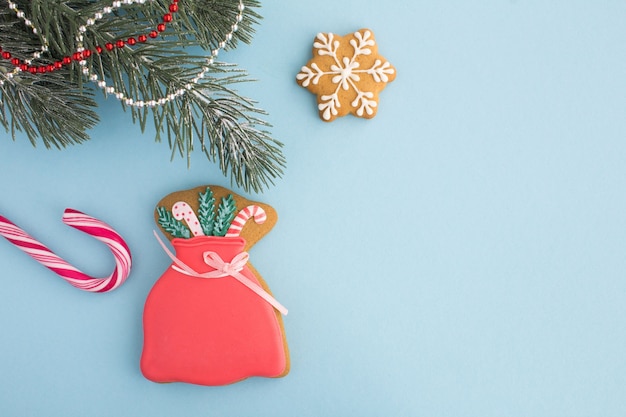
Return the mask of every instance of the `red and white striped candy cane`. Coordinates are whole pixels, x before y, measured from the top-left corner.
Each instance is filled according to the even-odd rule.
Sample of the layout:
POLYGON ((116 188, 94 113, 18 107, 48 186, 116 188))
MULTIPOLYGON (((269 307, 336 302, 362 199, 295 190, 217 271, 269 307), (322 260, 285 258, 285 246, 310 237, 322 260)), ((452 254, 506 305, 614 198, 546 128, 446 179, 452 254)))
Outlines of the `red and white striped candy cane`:
POLYGON ((230 227, 224 237, 238 237, 245 223, 252 217, 257 224, 261 224, 265 222, 267 218, 265 211, 259 206, 255 205, 249 205, 240 211, 237 215, 233 220, 230 227))
POLYGON ((113 254, 115 261, 115 268, 110 276, 103 278, 94 278, 82 272, 61 258, 40 242, 35 239, 6 218, 0 215, 0 235, 40 263, 60 276, 76 288, 91 292, 107 292, 119 287, 126 279, 130 272, 132 260, 130 251, 124 240, 112 227, 101 221, 76 210, 67 208, 64 213, 62 220, 66 224, 89 235, 106 244, 113 254))

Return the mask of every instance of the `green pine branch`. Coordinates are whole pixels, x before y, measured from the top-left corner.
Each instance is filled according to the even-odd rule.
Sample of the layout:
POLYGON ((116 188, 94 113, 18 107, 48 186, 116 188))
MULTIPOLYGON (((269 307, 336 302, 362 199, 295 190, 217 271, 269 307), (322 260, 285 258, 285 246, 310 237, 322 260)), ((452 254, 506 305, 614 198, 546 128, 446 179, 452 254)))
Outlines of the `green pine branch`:
POLYGON ((214 223, 213 230, 213 236, 224 236, 227 232, 235 216, 236 208, 235 202, 232 195, 230 194, 222 199, 219 205, 216 218, 214 223))
MULTIPOLYGON (((115 48, 111 53, 93 54, 86 60, 90 71, 135 102, 149 102, 152 98, 166 96, 184 88, 189 90, 185 95, 162 106, 137 108, 120 102, 143 132, 151 122, 156 130, 155 141, 167 140, 173 158, 178 155, 189 160, 196 148, 203 152, 209 161, 216 162, 224 174, 246 191, 261 191, 282 175, 285 164, 280 142, 271 137, 269 124, 263 120, 265 113, 254 101, 238 95, 233 88, 235 83, 247 81, 245 72, 232 65, 214 63, 199 84, 193 81, 206 65, 206 57, 223 41, 238 13, 238 0, 186 0, 179 3, 179 10, 161 36, 134 47, 115 48), (204 55, 191 55, 188 50, 200 47, 206 51, 204 55)), ((4 58, 0 63, 0 122, 15 138, 16 132, 22 130, 34 145, 39 138, 48 146, 64 146, 90 139, 86 132, 98 122, 93 93, 101 90, 83 74, 77 63, 50 74, 40 75, 21 74, 10 79, 5 76, 15 68, 4 58)), ((44 54, 38 62, 49 63, 72 54, 78 46, 74 36, 87 19, 111 1, 14 0, 20 10, 24 11, 49 41, 49 54, 44 54)), ((162 21, 163 14, 168 11, 169 1, 154 0, 142 4, 128 5, 90 26, 83 36, 84 46, 89 49, 149 31, 162 21)), ((5 6, 0 12, 0 46, 20 59, 29 58, 42 41, 5 6)), ((245 15, 227 48, 236 46, 238 42, 250 42, 259 17, 255 10, 260 4, 255 0, 245 0, 245 15)))
POLYGON ((87 130, 93 128, 100 120, 94 109, 96 105, 90 93, 81 91, 77 85, 68 86, 67 82, 57 75, 52 76, 43 81, 39 77, 28 74, 20 74, 20 82, 10 83, 4 83, 0 88, 0 124, 15 138, 18 132, 23 132, 35 147, 40 137, 45 147, 61 148, 66 146, 83 142, 89 139, 87 130))
POLYGON ((176 238, 190 238, 191 236, 190 230, 180 221, 174 218, 171 212, 164 207, 157 207, 158 218, 158 222, 165 231, 169 233, 176 238))
POLYGON ((213 231, 215 216, 215 199, 212 190, 208 186, 205 192, 199 194, 199 208, 198 212, 199 222, 203 231, 204 235, 209 236, 213 236, 213 231))

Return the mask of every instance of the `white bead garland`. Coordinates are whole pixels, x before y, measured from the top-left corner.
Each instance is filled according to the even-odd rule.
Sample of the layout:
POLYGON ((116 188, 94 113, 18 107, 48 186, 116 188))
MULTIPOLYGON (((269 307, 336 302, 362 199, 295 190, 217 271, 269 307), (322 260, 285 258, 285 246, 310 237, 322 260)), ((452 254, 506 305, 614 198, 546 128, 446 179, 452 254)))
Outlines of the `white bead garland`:
MULTIPOLYGON (((206 64, 198 74, 184 87, 164 96, 135 101, 113 87, 108 85, 105 80, 101 80, 98 75, 91 72, 85 60, 81 60, 77 63, 82 68, 81 72, 92 82, 93 82, 107 94, 111 94, 128 106, 140 108, 146 106, 151 108, 165 104, 182 96, 200 82, 206 76, 219 53, 232 39, 234 34, 238 29, 238 25, 243 19, 244 6, 243 0, 239 0, 238 11, 235 22, 231 26, 231 31, 225 36, 224 40, 218 43, 218 48, 211 51, 211 55, 206 60, 206 64)), ((106 6, 85 21, 85 25, 79 26, 76 38, 78 45, 77 52, 81 52, 85 49, 82 44, 84 39, 83 34, 87 32, 88 27, 92 26, 106 15, 125 5, 130 5, 135 3, 143 4, 148 0, 114 0, 111 6, 106 6)), ((39 33, 38 29, 33 25, 32 21, 26 18, 24 12, 18 9, 17 4, 8 0, 9 8, 15 12, 18 18, 22 19, 26 26, 30 28, 35 34, 39 33)), ((32 58, 24 61, 30 66, 33 59, 40 58, 41 54, 48 51, 48 39, 42 34, 42 46, 39 51, 34 52, 32 58)), ((12 72, 5 74, 6 79, 10 79, 21 70, 18 65, 12 72)), ((0 80, 0 87, 4 84, 4 80, 0 80)))
POLYGON ((116 98, 131 107, 143 108, 144 106, 151 107, 155 107, 158 105, 163 105, 180 97, 190 90, 204 78, 220 52, 232 38, 234 34, 238 29, 238 24, 242 21, 244 8, 243 0, 239 0, 238 13, 236 17, 236 22, 231 27, 231 31, 226 35, 225 40, 220 42, 217 48, 212 51, 210 56, 206 59, 206 64, 198 74, 192 79, 192 83, 186 84, 184 88, 181 88, 163 97, 158 97, 135 101, 131 98, 126 97, 124 93, 120 92, 109 86, 95 74, 91 73, 87 65, 86 61, 83 60, 78 63, 82 68, 82 72, 89 77, 90 80, 96 81, 98 86, 106 92, 104 93, 114 94, 116 98))

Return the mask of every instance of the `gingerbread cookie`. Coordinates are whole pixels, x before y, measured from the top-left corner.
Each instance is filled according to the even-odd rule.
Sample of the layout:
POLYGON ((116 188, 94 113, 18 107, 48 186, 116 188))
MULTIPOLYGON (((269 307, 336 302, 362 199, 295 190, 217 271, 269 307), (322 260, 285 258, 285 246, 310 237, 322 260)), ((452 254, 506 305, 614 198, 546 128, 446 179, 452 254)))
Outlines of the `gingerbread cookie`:
POLYGON ((141 371, 147 379, 157 382, 183 382, 202 385, 226 385, 252 376, 271 377, 282 377, 290 371, 289 354, 281 315, 288 311, 273 297, 266 283, 248 261, 248 250, 272 228, 278 219, 272 206, 248 200, 219 186, 204 186, 170 194, 157 203, 155 219, 161 230, 170 239, 175 251, 174 256, 161 241, 165 251, 172 259, 172 264, 156 282, 146 300, 143 319, 144 329, 144 344, 141 359, 141 371))
POLYGON ((350 113, 362 118, 373 118, 376 114, 378 106, 378 94, 385 88, 387 83, 393 81, 396 75, 396 69, 384 58, 378 54, 378 49, 372 31, 368 29, 363 29, 343 37, 330 33, 318 33, 313 45, 313 58, 303 67, 296 77, 297 83, 317 96, 319 114, 322 120, 330 122, 337 118, 350 113))

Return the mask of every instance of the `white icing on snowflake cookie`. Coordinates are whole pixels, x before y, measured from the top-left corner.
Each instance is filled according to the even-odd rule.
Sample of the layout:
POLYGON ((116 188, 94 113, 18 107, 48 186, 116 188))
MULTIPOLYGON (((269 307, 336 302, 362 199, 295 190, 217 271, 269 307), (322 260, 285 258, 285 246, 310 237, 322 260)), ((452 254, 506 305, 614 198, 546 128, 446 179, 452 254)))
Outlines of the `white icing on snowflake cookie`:
POLYGON ((368 29, 363 29, 343 37, 330 33, 318 33, 313 45, 313 58, 303 67, 296 77, 297 83, 317 96, 319 114, 322 120, 330 122, 337 118, 351 113, 358 117, 373 118, 376 114, 378 106, 378 94, 385 88, 387 83, 393 81, 396 75, 396 70, 385 58, 378 54, 378 49, 372 31, 368 29))

